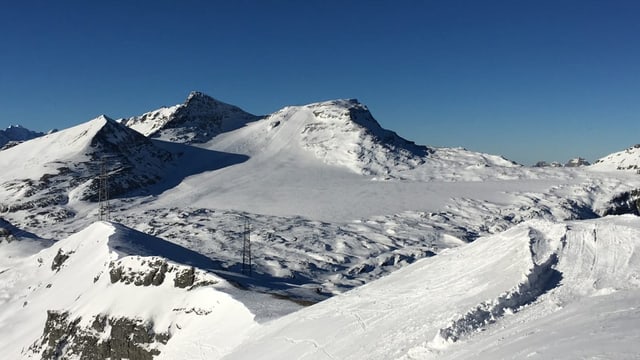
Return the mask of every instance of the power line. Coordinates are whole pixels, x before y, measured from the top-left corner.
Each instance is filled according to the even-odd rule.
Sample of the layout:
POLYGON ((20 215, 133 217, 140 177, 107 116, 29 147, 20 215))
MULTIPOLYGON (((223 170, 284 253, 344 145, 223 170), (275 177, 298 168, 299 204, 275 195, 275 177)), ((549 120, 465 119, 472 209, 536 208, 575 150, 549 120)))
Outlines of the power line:
POLYGON ((250 234, 251 230, 251 226, 248 219, 246 217, 245 219, 243 231, 243 239, 242 262, 242 273, 251 277, 252 273, 252 266, 251 245, 250 234))
POLYGON ((99 211, 99 221, 109 221, 110 219, 109 193, 108 188, 108 178, 107 161, 104 157, 100 159, 99 191, 98 189, 99 211))

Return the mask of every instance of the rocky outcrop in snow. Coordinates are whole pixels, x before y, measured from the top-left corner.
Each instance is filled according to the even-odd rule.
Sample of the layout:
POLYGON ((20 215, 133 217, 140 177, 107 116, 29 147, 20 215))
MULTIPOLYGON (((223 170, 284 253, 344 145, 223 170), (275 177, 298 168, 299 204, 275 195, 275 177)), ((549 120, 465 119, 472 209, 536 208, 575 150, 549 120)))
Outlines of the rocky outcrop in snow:
POLYGON ((587 166, 591 164, 585 159, 581 157, 579 157, 571 159, 563 166, 568 167, 576 167, 587 166))

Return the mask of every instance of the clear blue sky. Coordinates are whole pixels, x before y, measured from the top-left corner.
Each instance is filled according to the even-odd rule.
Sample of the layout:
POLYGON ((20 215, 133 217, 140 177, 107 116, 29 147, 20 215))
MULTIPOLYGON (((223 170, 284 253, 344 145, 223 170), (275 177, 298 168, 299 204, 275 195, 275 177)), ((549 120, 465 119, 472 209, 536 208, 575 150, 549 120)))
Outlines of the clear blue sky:
POLYGON ((528 165, 538 160, 561 160, 580 155, 591 160, 640 142, 640 1, 576 0, 506 1, 363 1, 347 0, 295 1, 273 0, 195 1, 191 0, 37 1, 1 1, 0 10, 0 128, 16 123, 38 131, 73 126, 103 113, 115 118, 135 115, 167 105, 182 103, 190 90, 198 90, 257 114, 270 113, 284 106, 338 98, 356 98, 366 104, 382 125, 417 143, 439 146, 462 146, 472 150, 498 154, 528 165))

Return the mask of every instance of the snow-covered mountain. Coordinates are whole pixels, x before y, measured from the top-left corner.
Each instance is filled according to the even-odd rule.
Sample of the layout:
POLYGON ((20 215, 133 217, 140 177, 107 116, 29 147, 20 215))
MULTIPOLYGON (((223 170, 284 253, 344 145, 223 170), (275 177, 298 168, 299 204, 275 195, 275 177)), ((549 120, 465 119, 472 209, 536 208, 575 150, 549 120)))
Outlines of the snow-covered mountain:
POLYGON ((245 112, 235 106, 223 103, 199 92, 192 92, 184 104, 166 107, 134 117, 120 120, 121 123, 149 137, 184 143, 209 143, 202 146, 215 150, 261 157, 269 155, 273 157, 309 154, 326 164, 345 167, 357 173, 378 176, 397 176, 401 172, 409 177, 423 176, 428 170, 416 170, 418 175, 406 175, 406 171, 417 169, 429 161, 430 168, 441 168, 453 165, 460 167, 509 167, 517 165, 499 156, 476 153, 462 149, 432 148, 415 144, 380 126, 366 107, 355 99, 327 101, 300 106, 289 106, 267 116, 259 117, 245 112))
POLYGON ((203 93, 194 91, 190 93, 186 101, 182 104, 166 107, 137 116, 120 120, 121 123, 141 133, 146 136, 168 140, 173 142, 190 143, 199 143, 206 142, 220 133, 236 129, 261 117, 250 114, 237 107, 217 100, 203 93))
POLYGON ((16 145, 21 142, 36 138, 44 135, 44 133, 33 131, 25 128, 19 125, 12 125, 7 128, 3 130, 0 130, 0 149, 4 148, 8 148, 16 145))
MULTIPOLYGON (((601 307, 626 315, 635 305, 638 269, 635 238, 640 227, 632 217, 599 217, 616 214, 639 214, 640 177, 626 172, 598 172, 585 168, 522 167, 501 157, 462 149, 419 146, 381 127, 364 105, 355 100, 337 100, 287 107, 261 119, 199 93, 192 93, 186 103, 117 122, 103 116, 69 129, 37 138, 0 152, 0 232, 0 358, 132 358, 203 359, 259 357, 296 358, 424 358, 471 357, 469 351, 550 357, 543 347, 501 339, 507 333, 520 338, 538 328, 559 330, 544 319, 568 320, 576 310, 585 327, 563 326, 571 338, 587 338, 595 323, 580 315, 601 307), (98 222, 97 179, 103 158, 108 168, 112 223, 98 222), (203 278, 202 287, 177 287, 183 279, 203 278), (261 322, 274 319, 318 301, 322 302, 263 326, 261 322), (574 312, 552 311, 557 298, 574 312), (248 247, 251 260, 251 276, 245 272, 248 247), (580 268, 592 263, 596 271, 580 268)), ((560 352, 560 359, 602 354, 587 346, 584 353, 560 352)), ((629 330, 617 317, 606 315, 602 320, 623 330, 629 330)), ((612 357, 624 357, 634 346, 609 351, 612 357)), ((610 336, 596 345, 608 347, 616 342, 610 336)), ((534 343, 550 339, 538 335, 534 343)))
POLYGON ((260 161, 279 161, 283 158, 298 157, 297 162, 307 162, 311 159, 319 160, 324 164, 346 168, 356 173, 366 175, 398 177, 420 177, 427 173, 432 175, 446 167, 453 168, 513 167, 518 165, 499 156, 476 153, 458 148, 433 148, 416 144, 399 136, 394 132, 382 128, 365 106, 354 99, 329 101, 300 106, 286 107, 258 121, 236 131, 224 134, 212 140, 208 147, 221 151, 246 154, 261 159, 260 161))
POLYGON ((599 170, 630 170, 635 171, 640 169, 640 143, 622 151, 613 153, 595 161, 591 168, 599 170))
POLYGON ((0 152, 0 166, 3 170, 0 176, 0 192, 3 196, 1 209, 4 213, 30 209, 49 208, 45 216, 61 219, 73 216, 73 211, 66 206, 78 201, 96 201, 99 183, 97 178, 100 173, 100 162, 105 161, 110 179, 108 188, 111 197, 116 197, 139 188, 155 183, 162 179, 166 165, 174 157, 171 153, 154 145, 149 139, 105 116, 101 116, 86 123, 58 132, 37 138, 0 152))

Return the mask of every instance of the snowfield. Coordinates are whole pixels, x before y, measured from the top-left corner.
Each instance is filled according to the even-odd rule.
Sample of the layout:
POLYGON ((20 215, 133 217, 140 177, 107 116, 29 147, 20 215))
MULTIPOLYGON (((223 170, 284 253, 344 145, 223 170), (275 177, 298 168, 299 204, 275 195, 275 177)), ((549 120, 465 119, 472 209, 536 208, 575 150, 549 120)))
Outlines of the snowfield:
POLYGON ((270 115, 257 116, 194 91, 184 103, 115 122, 106 116, 0 150, 0 359, 42 358, 143 359, 405 359, 638 358, 640 285, 640 176, 634 171, 635 147, 599 160, 594 165, 571 168, 528 168, 499 157, 458 148, 439 148, 417 145, 380 126, 364 105, 355 100, 335 100, 285 108, 270 115), (99 163, 105 161, 109 177, 110 221, 98 221, 99 163), (242 271, 244 236, 251 241, 251 276, 242 271))

